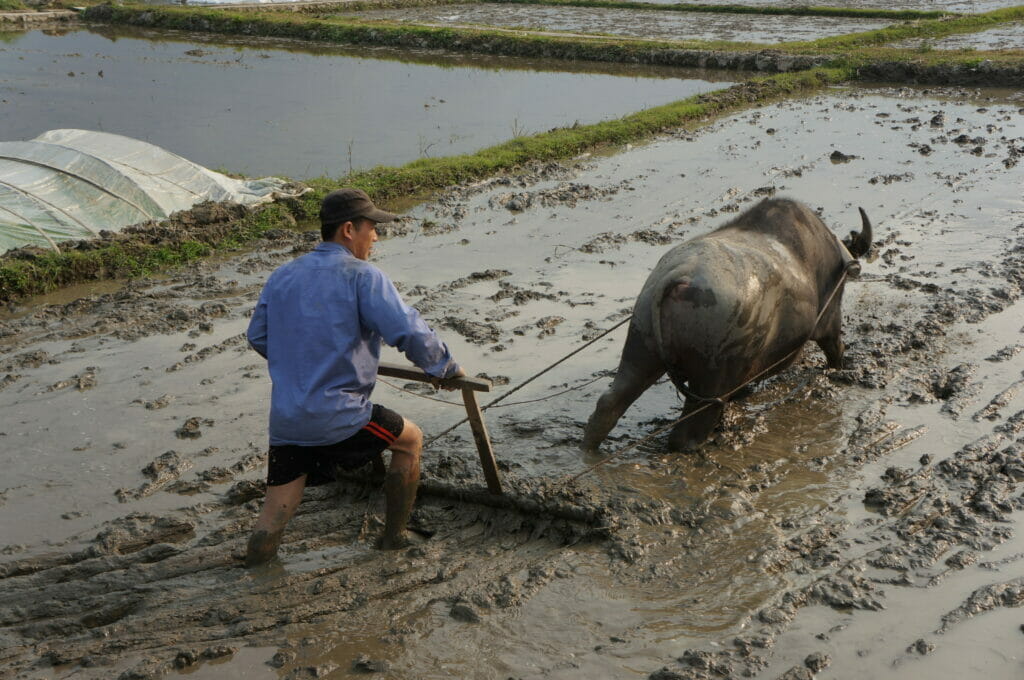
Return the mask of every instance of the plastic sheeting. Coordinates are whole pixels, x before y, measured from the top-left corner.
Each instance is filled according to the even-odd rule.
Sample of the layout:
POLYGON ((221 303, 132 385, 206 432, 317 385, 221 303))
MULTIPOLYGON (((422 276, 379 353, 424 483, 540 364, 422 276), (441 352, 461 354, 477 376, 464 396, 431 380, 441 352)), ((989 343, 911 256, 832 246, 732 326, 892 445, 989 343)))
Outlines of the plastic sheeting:
POLYGON ((90 238, 103 230, 114 231, 152 219, 162 219, 205 200, 233 202, 248 205, 267 202, 285 194, 285 181, 275 178, 241 181, 212 171, 147 142, 108 133, 69 129, 48 131, 31 141, 0 142, 0 253, 22 246, 35 245, 58 249, 60 240, 90 238))

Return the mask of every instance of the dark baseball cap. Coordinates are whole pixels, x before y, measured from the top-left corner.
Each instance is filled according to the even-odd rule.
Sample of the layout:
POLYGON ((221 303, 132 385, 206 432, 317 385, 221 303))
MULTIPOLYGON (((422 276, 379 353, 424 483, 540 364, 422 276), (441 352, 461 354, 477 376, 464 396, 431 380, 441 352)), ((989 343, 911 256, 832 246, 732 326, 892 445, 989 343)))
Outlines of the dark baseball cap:
POLYGON ((397 215, 378 209, 366 193, 360 189, 350 188, 342 188, 334 191, 326 195, 322 203, 319 215, 321 223, 327 225, 339 224, 361 218, 367 219, 377 223, 390 222, 397 219, 397 215))

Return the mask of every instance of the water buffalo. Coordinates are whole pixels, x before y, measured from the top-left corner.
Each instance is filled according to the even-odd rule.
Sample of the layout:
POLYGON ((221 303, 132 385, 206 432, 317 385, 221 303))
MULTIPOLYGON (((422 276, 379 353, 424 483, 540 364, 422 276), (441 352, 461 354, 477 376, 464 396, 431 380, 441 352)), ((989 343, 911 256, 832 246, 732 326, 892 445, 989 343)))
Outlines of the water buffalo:
POLYGON ((596 450, 627 408, 666 372, 686 398, 682 415, 694 414, 674 427, 668 442, 672 450, 683 450, 703 443, 721 417, 725 403, 739 387, 782 370, 794 361, 804 343, 813 339, 823 351, 830 367, 841 367, 843 356, 840 308, 844 271, 855 275, 859 270, 857 259, 870 249, 873 229, 862 208, 862 231, 852 231, 844 246, 808 207, 790 199, 764 200, 724 226, 671 248, 657 263, 637 299, 616 377, 599 401, 586 426, 582 447, 589 451, 596 450))

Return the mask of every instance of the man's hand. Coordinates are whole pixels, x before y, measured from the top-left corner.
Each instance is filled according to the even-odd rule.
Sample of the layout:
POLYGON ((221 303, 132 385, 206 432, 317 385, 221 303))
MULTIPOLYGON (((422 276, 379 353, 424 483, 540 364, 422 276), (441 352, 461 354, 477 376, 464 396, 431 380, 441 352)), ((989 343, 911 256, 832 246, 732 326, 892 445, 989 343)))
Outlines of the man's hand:
POLYGON ((453 391, 460 388, 451 381, 456 378, 465 377, 466 375, 465 371, 460 367, 456 373, 448 378, 440 378, 432 377, 430 382, 435 389, 442 389, 448 391, 453 391))

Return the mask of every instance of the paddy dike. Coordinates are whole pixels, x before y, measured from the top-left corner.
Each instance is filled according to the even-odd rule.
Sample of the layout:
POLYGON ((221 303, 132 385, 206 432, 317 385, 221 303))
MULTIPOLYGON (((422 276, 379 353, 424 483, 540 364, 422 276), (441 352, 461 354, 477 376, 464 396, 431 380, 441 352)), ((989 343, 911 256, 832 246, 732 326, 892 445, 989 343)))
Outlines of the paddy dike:
MULTIPOLYGON (((625 317, 650 268, 668 246, 717 226, 767 195, 804 199, 840 235, 857 226, 860 205, 877 225, 873 253, 844 296, 848 368, 829 372, 816 349, 730 409, 711 442, 696 456, 666 453, 660 436, 585 474, 599 460, 577 452, 581 428, 617 362, 624 331, 616 331, 486 414, 510 501, 488 504, 469 431, 458 430, 425 451, 425 483, 413 522, 423 540, 399 554, 373 551, 384 503, 377 484, 361 478, 310 492, 286 536, 280 563, 247 572, 239 558, 261 497, 268 384, 265 365, 243 342, 248 313, 269 271, 315 245, 315 233, 277 229, 250 251, 196 264, 158 279, 65 291, 8 311, 0 321, 0 462, 4 467, 0 619, 3 675, 67 677, 311 677, 375 672, 382 677, 762 677, 963 677, 967 668, 995 679, 1019 677, 1022 468, 1022 346, 1024 101, 1018 92, 840 88, 812 98, 772 104, 610 155, 544 164, 450 189, 392 224, 373 258, 443 335, 466 370, 491 376, 500 394, 625 317)), ((458 399, 390 380, 375 396, 436 434, 462 417, 458 399)), ((605 445, 604 456, 676 419, 680 402, 670 384, 662 381, 632 406, 605 445)))

